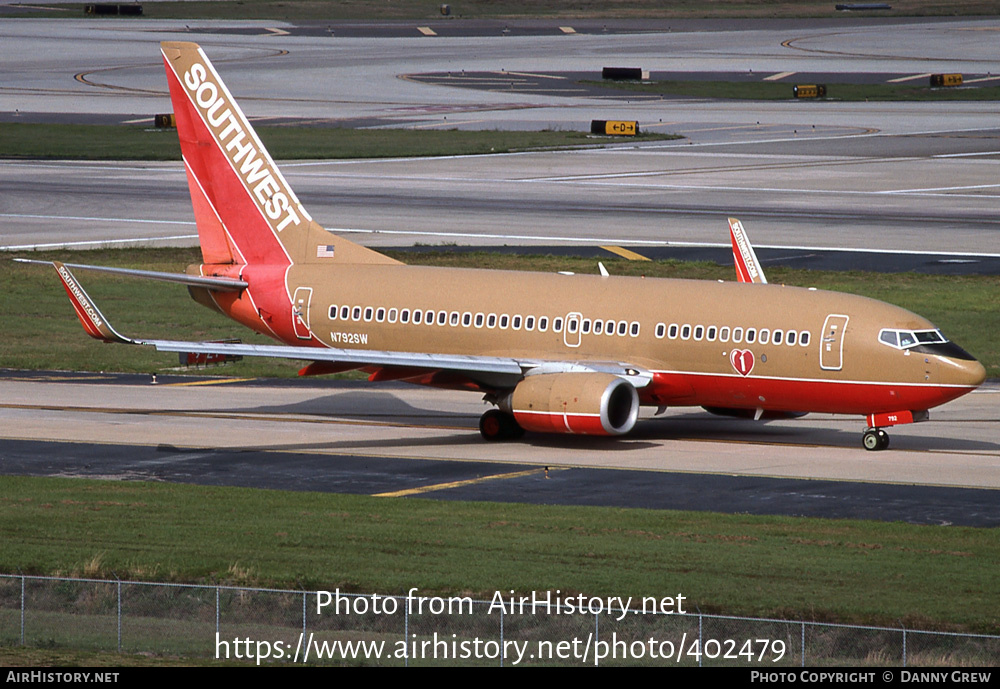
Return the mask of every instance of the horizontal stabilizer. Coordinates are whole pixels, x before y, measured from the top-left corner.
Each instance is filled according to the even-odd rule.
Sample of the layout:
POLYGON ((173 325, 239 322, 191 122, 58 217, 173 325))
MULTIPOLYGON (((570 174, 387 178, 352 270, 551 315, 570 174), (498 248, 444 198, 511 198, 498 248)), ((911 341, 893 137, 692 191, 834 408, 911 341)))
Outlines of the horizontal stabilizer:
POLYGON ((57 266, 57 272, 59 265, 69 268, 109 273, 114 274, 177 283, 191 286, 202 287, 217 291, 238 292, 248 287, 248 283, 233 278, 195 276, 182 273, 170 273, 82 264, 60 263, 28 259, 15 258, 14 261, 24 263, 57 266))

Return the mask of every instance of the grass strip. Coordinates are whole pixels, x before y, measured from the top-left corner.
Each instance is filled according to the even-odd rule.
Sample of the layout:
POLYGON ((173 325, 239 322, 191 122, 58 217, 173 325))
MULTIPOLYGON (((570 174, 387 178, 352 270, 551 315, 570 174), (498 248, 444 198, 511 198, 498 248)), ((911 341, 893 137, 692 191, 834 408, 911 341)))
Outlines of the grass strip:
POLYGON ((425 594, 460 594, 488 600, 497 592, 559 589, 565 594, 648 596, 685 594, 692 611, 995 633, 1000 627, 1000 590, 995 585, 995 564, 1000 558, 997 529, 921 526, 892 523, 606 508, 441 501, 136 482, 109 482, 74 479, 2 477, 0 497, 0 571, 184 582, 216 582, 298 589, 333 588, 361 592, 404 593, 414 585, 425 594))
MULTIPOLYGON (((256 129, 272 156, 277 160, 300 159, 408 157, 423 156, 483 154, 600 145, 613 141, 610 137, 596 137, 584 132, 562 131, 500 131, 357 129, 329 127, 289 127, 267 126, 256 129)), ((180 160, 181 155, 176 130, 130 125, 86 125, 15 123, 0 125, 0 158, 48 158, 98 160, 180 160)), ((639 140, 658 140, 681 138, 675 135, 642 134, 639 140)))
MULTIPOLYGON (((762 100, 792 100, 795 82, 737 81, 698 81, 660 80, 640 82, 602 80, 598 81, 586 80, 581 83, 643 94, 659 94, 664 97, 681 97, 715 99, 762 100)), ((970 86, 932 88, 928 85, 827 83, 827 97, 822 99, 802 99, 809 101, 985 101, 1000 100, 1000 86, 991 81, 989 86, 976 87, 970 86)))
MULTIPOLYGON (((6 325, 0 337, 0 361, 4 367, 17 369, 150 372, 177 366, 175 355, 158 353, 147 348, 102 345, 85 335, 52 268, 19 264, 0 257, 0 318, 6 325)), ((1000 304, 996 297, 1000 286, 997 276, 965 276, 812 271, 770 267, 767 274, 771 283, 795 285, 859 294, 893 303, 925 316, 985 364, 989 377, 1000 377, 1000 304)), ((236 336, 247 342, 274 343, 193 302, 183 287, 82 271, 77 276, 120 333, 141 337, 176 339, 219 339, 236 336)), ((407 263, 429 265, 597 274, 597 259, 559 256, 525 256, 512 254, 402 251, 389 254, 407 263)), ((176 272, 201 261, 198 249, 160 249, 73 251, 73 262, 176 272)), ((714 280, 734 280, 733 266, 673 261, 633 262, 621 258, 601 259, 612 274, 714 280)), ((255 376, 293 376, 302 363, 251 359, 218 370, 224 375, 255 376)), ((40 260, 66 260, 66 252, 36 252, 29 255, 40 260)))

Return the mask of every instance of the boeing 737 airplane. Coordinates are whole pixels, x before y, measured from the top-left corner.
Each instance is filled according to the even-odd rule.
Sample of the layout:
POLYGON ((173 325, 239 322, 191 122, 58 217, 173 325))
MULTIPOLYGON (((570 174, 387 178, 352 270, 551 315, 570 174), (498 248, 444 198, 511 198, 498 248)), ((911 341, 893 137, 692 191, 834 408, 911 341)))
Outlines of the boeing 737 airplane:
POLYGON ((865 416, 864 447, 872 451, 888 447, 885 427, 925 420, 929 409, 974 390, 986 377, 983 366, 923 317, 882 302, 846 294, 768 284, 740 222, 729 220, 739 281, 730 283, 607 276, 549 274, 410 266, 332 234, 313 221, 287 183, 203 51, 193 43, 164 42, 162 50, 203 257, 186 275, 54 264, 86 332, 98 339, 212 356, 267 356, 303 360, 302 376, 362 369, 371 381, 400 380, 436 387, 477 391, 496 407, 482 415, 479 429, 486 440, 510 439, 531 432, 621 435, 633 430, 640 406, 701 406, 712 412, 761 419, 824 412, 865 416), (196 301, 282 343, 276 345, 131 339, 115 332, 73 276, 70 267, 111 271, 186 284, 196 301))

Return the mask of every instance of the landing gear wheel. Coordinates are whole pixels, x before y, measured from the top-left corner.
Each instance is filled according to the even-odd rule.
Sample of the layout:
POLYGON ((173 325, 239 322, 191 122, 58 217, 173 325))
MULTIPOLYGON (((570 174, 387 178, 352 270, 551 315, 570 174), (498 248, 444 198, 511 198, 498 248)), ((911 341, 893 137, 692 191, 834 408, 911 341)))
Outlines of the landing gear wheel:
POLYGON ((504 412, 495 409, 491 409, 482 415, 479 424, 480 433, 485 440, 493 442, 517 439, 524 435, 524 429, 519 426, 513 416, 504 412))
POLYGON ((889 436, 883 429, 868 429, 863 436, 863 444, 866 450, 873 451, 878 451, 886 449, 889 445, 889 436))
POLYGON ((890 440, 887 432, 881 429, 878 429, 877 432, 880 442, 880 447, 877 449, 883 450, 888 448, 890 440))

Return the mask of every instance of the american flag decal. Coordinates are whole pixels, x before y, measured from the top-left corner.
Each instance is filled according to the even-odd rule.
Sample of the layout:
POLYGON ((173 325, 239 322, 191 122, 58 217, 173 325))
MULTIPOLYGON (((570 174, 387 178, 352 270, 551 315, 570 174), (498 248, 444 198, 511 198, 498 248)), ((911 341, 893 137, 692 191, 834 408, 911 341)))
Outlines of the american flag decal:
POLYGON ((317 258, 333 258, 335 254, 334 253, 335 248, 334 245, 317 245, 317 258))

